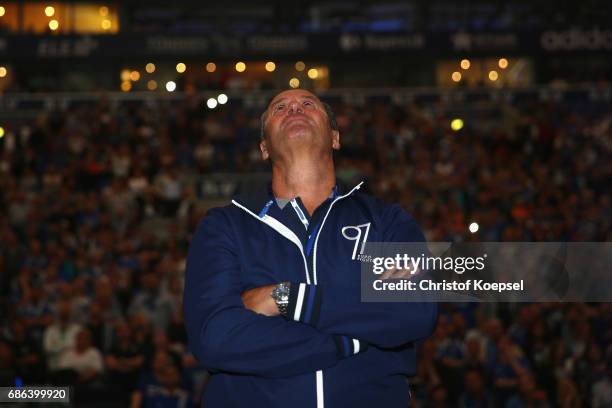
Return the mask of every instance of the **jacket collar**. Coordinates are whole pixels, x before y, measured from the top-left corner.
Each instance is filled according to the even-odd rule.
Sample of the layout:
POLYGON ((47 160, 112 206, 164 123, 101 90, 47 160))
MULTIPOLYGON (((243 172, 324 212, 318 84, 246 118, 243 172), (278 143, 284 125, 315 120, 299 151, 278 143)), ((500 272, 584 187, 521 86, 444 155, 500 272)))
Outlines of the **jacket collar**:
MULTIPOLYGON (((248 190, 233 197, 233 201, 237 202, 251 211, 256 214, 259 214, 262 209, 267 205, 269 201, 274 199, 274 194, 273 196, 271 181, 265 183, 261 183, 250 188, 248 190)), ((336 188, 337 192, 336 197, 340 197, 352 193, 360 188, 365 183, 363 181, 352 187, 348 186, 341 181, 337 180, 336 188)))

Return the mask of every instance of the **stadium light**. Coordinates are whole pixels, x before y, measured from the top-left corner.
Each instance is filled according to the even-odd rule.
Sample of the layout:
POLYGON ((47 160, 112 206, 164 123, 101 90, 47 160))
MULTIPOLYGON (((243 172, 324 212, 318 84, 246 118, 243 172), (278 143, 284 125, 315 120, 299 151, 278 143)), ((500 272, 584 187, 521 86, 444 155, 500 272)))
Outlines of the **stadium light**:
POLYGON ((53 31, 57 30, 59 27, 59 22, 56 20, 54 19, 48 22, 50 23, 48 24, 49 28, 53 31))
POLYGON ((155 72, 156 67, 155 64, 151 63, 147 63, 145 67, 146 72, 150 74, 154 72, 155 72))
POLYGON ((206 64, 206 71, 210 73, 215 72, 216 68, 216 64, 212 62, 210 62, 206 64))
POLYGON ((209 98, 207 101, 207 107, 210 109, 214 109, 217 105, 217 100, 214 98, 209 98))
POLYGON ((175 91, 176 87, 176 83, 173 81, 168 81, 165 86, 166 86, 166 90, 169 92, 171 92, 175 91))
POLYGON ((131 71, 127 69, 125 69, 121 71, 120 75, 120 79, 123 81, 130 81, 131 71))
POLYGON ((290 79, 289 84, 291 88, 298 88, 300 84, 300 82, 298 78, 293 77, 293 78, 290 79))
POLYGON ((451 78, 454 82, 459 82, 461 80, 462 76, 460 72, 456 71, 452 73, 451 78))
POLYGON ((228 99, 227 95, 222 93, 217 96, 217 99, 218 103, 223 105, 223 104, 227 103, 228 99))
POLYGON ((127 92, 131 90, 132 86, 130 81, 123 81, 121 84, 121 89, 123 92, 127 92))
POLYGON ((504 69, 506 69, 508 66, 508 60, 505 58, 501 58, 498 60, 498 64, 499 68, 504 69))
POLYGON ((493 70, 491 70, 488 75, 489 79, 494 82, 495 81, 498 79, 499 75, 497 71, 493 70))
POLYGON ((137 71, 135 70, 131 72, 129 78, 132 81, 138 81, 140 78, 140 73, 137 71))
POLYGON ((235 70, 238 72, 244 72, 246 69, 246 65, 245 63, 240 61, 235 64, 235 70))
POLYGON ((319 74, 317 69, 313 68, 312 68, 310 69, 309 69, 307 74, 310 79, 314 79, 318 78, 319 74))
POLYGON ((470 68, 471 64, 470 60, 468 59, 462 59, 460 62, 460 67, 465 70, 468 70, 470 68))
POLYGON ((274 62, 270 61, 266 63, 265 66, 266 71, 271 72, 273 72, 276 68, 276 64, 274 62))
POLYGON ((2 78, 6 76, 7 74, 7 68, 3 66, 0 66, 0 78, 2 78))
POLYGON ((297 61, 295 65, 295 69, 300 72, 304 70, 305 68, 305 63, 302 61, 297 61))
POLYGON ((50 6, 47 6, 44 11, 46 16, 49 17, 53 16, 55 14, 55 10, 54 7, 50 6))
POLYGON ((186 70, 186 65, 183 63, 181 62, 176 65, 176 71, 179 73, 184 73, 186 70))
POLYGON ((474 222, 472 222, 469 226, 469 230, 471 233, 475 233, 479 230, 479 226, 478 223, 474 222))
POLYGON ((464 124, 463 120, 459 118, 456 118, 451 121, 451 129, 455 131, 458 131, 462 129, 464 125, 464 124))
POLYGON ((0 6, 0 17, 4 16, 6 12, 5 8, 2 6, 0 6))

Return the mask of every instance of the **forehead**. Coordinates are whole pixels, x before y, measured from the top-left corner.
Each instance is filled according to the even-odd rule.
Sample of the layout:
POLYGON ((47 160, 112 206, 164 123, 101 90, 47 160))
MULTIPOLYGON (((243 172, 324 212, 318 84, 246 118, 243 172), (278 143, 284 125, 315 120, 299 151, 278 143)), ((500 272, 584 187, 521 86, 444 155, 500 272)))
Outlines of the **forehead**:
POLYGON ((307 98, 312 99, 318 102, 320 102, 319 98, 311 92, 304 90, 288 90, 280 93, 275 96, 270 102, 268 106, 270 106, 280 101, 293 98, 307 98))

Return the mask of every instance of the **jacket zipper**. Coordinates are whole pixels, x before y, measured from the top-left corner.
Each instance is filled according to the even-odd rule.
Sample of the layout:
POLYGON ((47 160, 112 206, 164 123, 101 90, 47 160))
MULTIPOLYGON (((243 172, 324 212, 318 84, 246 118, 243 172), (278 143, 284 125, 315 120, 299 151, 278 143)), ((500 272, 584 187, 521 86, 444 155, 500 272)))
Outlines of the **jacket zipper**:
MULTIPOLYGON (((236 201, 232 200, 233 204, 259 220, 266 224, 296 245, 300 251, 304 264, 307 284, 311 284, 310 276, 307 260, 300 240, 295 233, 275 218, 265 214, 261 217, 256 214, 236 201)), ((328 208, 315 237, 313 252, 313 282, 317 286, 316 259, 318 239, 327 218, 334 204, 338 201, 345 198, 350 195, 355 191, 361 188, 362 181, 347 193, 334 199, 328 208)), ((316 394, 317 408, 324 408, 324 397, 323 374, 323 370, 317 370, 315 375, 316 387, 316 394)))

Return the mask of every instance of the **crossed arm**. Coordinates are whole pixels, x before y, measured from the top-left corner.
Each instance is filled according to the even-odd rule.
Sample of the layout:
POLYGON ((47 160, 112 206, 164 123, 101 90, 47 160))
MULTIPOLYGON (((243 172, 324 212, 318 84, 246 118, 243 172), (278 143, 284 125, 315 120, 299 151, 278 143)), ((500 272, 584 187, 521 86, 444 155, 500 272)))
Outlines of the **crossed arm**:
MULTIPOLYGON (((232 238, 228 235, 229 223, 224 214, 218 210, 210 213, 201 223, 192 241, 188 259, 185 286, 185 316, 191 349, 203 364, 215 370, 272 377, 284 377, 318 370, 334 365, 342 359, 364 351, 369 344, 382 348, 399 346, 426 337, 433 330, 437 309, 434 303, 361 303, 358 290, 349 297, 345 289, 298 283, 292 285, 292 301, 295 308, 295 285, 300 285, 307 291, 317 292, 311 307, 317 311, 313 314, 289 313, 289 318, 283 318, 270 295, 275 285, 268 285, 241 292, 237 273, 240 269, 232 238), (338 293, 342 290, 342 300, 338 303, 338 293)), ((402 227, 416 227, 407 224, 402 227)))

